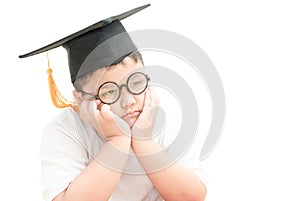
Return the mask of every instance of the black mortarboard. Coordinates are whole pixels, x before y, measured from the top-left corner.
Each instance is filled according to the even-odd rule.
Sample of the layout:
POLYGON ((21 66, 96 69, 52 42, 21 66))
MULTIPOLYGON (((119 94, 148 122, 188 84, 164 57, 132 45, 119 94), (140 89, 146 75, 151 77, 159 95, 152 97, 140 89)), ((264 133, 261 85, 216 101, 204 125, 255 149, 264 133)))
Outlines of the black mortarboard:
POLYGON ((32 56, 52 49, 61 46, 63 46, 67 51, 72 84, 79 77, 95 70, 100 67, 104 67, 119 63, 124 58, 137 49, 120 21, 125 18, 132 15, 151 5, 147 4, 148 5, 141 6, 126 12, 119 15, 113 16, 103 20, 53 43, 29 53, 18 56, 21 58, 32 56))

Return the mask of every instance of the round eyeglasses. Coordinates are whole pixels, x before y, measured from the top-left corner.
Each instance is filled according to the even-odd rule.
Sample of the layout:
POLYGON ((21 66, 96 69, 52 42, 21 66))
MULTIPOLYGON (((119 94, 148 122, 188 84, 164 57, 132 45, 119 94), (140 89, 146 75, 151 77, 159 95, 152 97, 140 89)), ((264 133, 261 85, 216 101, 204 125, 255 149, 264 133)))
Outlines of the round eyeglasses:
POLYGON ((100 85, 98 89, 98 94, 96 95, 80 90, 77 89, 77 91, 81 92, 84 94, 91 96, 91 98, 94 98, 101 101, 102 103, 107 104, 112 104, 114 103, 120 98, 122 87, 126 87, 129 92, 134 95, 138 95, 144 92, 146 89, 150 80, 150 79, 146 74, 139 72, 135 72, 128 77, 126 84, 123 84, 119 86, 117 83, 108 81, 100 85))

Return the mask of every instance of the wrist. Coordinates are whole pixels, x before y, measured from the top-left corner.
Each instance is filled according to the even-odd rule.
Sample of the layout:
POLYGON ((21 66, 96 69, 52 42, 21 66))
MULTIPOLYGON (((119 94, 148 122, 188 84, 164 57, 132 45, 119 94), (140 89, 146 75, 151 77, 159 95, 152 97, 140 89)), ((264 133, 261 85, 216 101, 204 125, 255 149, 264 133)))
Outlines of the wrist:
POLYGON ((133 138, 131 140, 131 146, 134 153, 139 155, 155 153, 160 151, 161 149, 162 148, 151 139, 147 140, 144 140, 133 138))
POLYGON ((127 136, 123 135, 119 135, 121 136, 114 136, 107 139, 107 143, 109 143, 113 146, 122 151, 129 153, 130 148, 131 144, 131 138, 127 136))
POLYGON ((141 141, 143 140, 132 139, 132 150, 141 165, 146 173, 154 173, 164 169, 174 162, 164 150, 153 140, 141 141))
POLYGON ((106 142, 100 149, 98 153, 95 157, 95 161, 100 164, 100 165, 110 169, 111 170, 116 170, 116 171, 121 173, 122 172, 128 158, 130 151, 130 139, 128 140, 129 137, 126 138, 121 136, 116 136, 111 138, 111 140, 107 141, 106 142))

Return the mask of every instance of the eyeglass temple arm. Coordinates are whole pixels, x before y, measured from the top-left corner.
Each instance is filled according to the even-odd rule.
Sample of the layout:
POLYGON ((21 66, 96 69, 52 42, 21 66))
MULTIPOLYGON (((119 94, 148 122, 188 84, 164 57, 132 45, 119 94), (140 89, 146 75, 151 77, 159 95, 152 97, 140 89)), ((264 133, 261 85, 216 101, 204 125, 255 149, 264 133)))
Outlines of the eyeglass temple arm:
POLYGON ((91 96, 91 97, 96 99, 100 99, 99 95, 95 95, 91 93, 89 93, 79 89, 76 89, 77 91, 83 93, 83 94, 91 96))

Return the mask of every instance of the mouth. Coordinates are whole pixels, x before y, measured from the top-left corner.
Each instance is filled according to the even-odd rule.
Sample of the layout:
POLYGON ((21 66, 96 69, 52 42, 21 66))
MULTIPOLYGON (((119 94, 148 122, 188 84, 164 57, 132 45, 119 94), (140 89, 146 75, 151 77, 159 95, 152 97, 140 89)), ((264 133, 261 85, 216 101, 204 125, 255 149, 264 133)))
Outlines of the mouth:
POLYGON ((138 110, 136 111, 131 111, 121 117, 124 118, 130 118, 128 119, 133 118, 139 116, 139 114, 142 112, 138 110))

